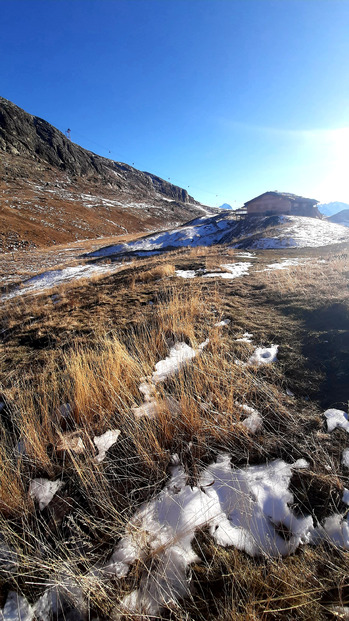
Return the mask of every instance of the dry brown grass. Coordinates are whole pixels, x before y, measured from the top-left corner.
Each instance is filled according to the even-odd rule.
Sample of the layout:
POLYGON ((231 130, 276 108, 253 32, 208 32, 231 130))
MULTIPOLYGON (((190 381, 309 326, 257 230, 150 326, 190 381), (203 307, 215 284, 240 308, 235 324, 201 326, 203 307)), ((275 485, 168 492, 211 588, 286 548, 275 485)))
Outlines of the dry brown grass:
MULTIPOLYGON (((85 282, 57 289, 61 300, 54 305, 49 294, 11 303, 6 323, 13 336, 13 352, 18 358, 18 367, 8 361, 3 348, 3 389, 16 429, 16 437, 4 429, 1 447, 1 499, 3 514, 0 530, 10 542, 16 541, 21 561, 18 575, 29 576, 28 584, 6 576, 12 588, 20 588, 33 600, 44 590, 44 583, 60 582, 63 574, 78 582, 90 602, 91 610, 109 619, 116 600, 137 578, 137 567, 126 583, 91 580, 90 567, 105 562, 134 510, 162 489, 168 477, 171 454, 177 453, 187 472, 189 483, 195 484, 203 467, 214 460, 218 451, 228 451, 237 467, 282 457, 289 462, 303 456, 310 462, 310 470, 292 481, 292 490, 298 510, 308 513, 314 498, 323 497, 323 507, 317 508, 319 519, 337 509, 345 481, 340 464, 343 441, 332 439, 325 447, 318 440, 324 422, 317 406, 285 395, 287 352, 276 367, 252 369, 234 364, 235 358, 247 359, 251 346, 234 342, 244 329, 253 331, 256 339, 271 341, 277 333, 283 346, 291 327, 294 339, 296 322, 284 325, 284 316, 273 306, 266 312, 271 300, 296 299, 299 306, 315 288, 329 299, 331 283, 335 283, 337 297, 342 295, 344 259, 335 260, 321 283, 322 264, 315 264, 311 273, 297 267, 291 272, 260 273, 257 303, 253 297, 255 278, 231 283, 171 280, 175 267, 206 257, 204 250, 193 249, 189 256, 181 252, 171 254, 171 263, 163 257, 137 263, 135 274, 126 267, 125 274, 92 283, 85 282), (202 353, 166 381, 156 386, 158 417, 136 419, 132 408, 144 402, 138 387, 175 342, 183 341, 195 348, 209 336, 209 343, 202 353), (34 476, 62 477, 67 484, 51 507, 41 514, 28 499, 28 482, 34 476), (32 351, 14 339, 26 337, 26 328, 18 325, 22 316, 28 323, 29 335, 35 326, 35 340, 65 330, 65 346, 32 351), (93 437, 109 429, 120 429, 120 438, 103 463, 96 462, 93 437), (259 410, 264 421, 264 430, 253 437, 242 425, 243 413, 238 404, 245 403, 259 410), (71 431, 83 439, 85 450, 82 454, 56 448, 71 431), (233 323, 227 328, 214 328, 214 323, 228 315, 233 323), (27 452, 21 458, 15 457, 14 446, 21 439, 27 452), (61 405, 70 404, 69 416, 62 416, 61 405), (327 470, 330 451, 333 473, 327 470)), ((200 533, 195 544, 202 562, 192 567, 195 589, 191 598, 168 614, 179 621, 209 619, 326 619, 333 603, 342 604, 348 600, 347 555, 330 547, 304 548, 288 559, 252 559, 234 549, 220 549, 206 533, 200 533)), ((210 250, 206 258, 214 270, 226 257, 210 250)), ((292 366, 300 366, 300 358, 293 357, 292 366)), ((9 337, 6 345, 8 352, 12 343, 9 337)))
POLYGON ((167 277, 175 275, 175 266, 168 263, 164 263, 155 267, 150 270, 144 271, 137 275, 136 279, 141 282, 150 282, 155 280, 159 280, 167 277))

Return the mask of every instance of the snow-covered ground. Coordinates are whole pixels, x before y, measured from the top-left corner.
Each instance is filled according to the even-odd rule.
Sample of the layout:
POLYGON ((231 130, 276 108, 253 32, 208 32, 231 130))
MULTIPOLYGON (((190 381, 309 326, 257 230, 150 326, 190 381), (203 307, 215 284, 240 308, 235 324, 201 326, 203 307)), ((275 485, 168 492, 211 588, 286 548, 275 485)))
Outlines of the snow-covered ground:
MULTIPOLYGON (((296 216, 281 216, 275 220, 273 226, 268 227, 268 218, 258 220, 252 218, 237 222, 231 214, 224 212, 224 214, 198 218, 187 224, 177 228, 142 238, 132 242, 105 247, 91 253, 90 256, 98 257, 132 253, 148 253, 156 251, 163 251, 188 246, 210 246, 222 243, 230 243, 235 237, 241 237, 241 242, 235 243, 234 248, 259 248, 314 247, 349 241, 349 231, 343 226, 318 219, 296 216), (260 232, 257 231, 259 222, 261 226, 260 232), (265 230, 263 226, 264 220, 266 224, 265 230)), ((253 258, 249 255, 244 254, 244 258, 253 258)))
POLYGON ((120 269, 120 264, 82 265, 44 272, 27 280, 23 281, 20 287, 17 287, 9 293, 2 296, 2 300, 7 300, 30 293, 39 293, 45 290, 68 282, 74 280, 85 278, 111 273, 120 269))
POLYGON ((281 460, 276 460, 267 465, 253 466, 237 469, 233 467, 229 454, 220 454, 217 460, 203 471, 196 487, 187 486, 185 470, 179 465, 174 466, 170 481, 157 497, 141 506, 126 527, 125 535, 117 545, 107 565, 99 571, 106 576, 125 577, 136 559, 143 560, 151 550, 154 560, 152 573, 144 572, 137 589, 126 595, 122 601, 122 608, 131 613, 156 615, 163 606, 174 602, 188 593, 190 582, 187 571, 191 563, 199 560, 191 545, 197 529, 207 527, 218 545, 234 546, 253 556, 277 556, 292 554, 299 545, 309 542, 313 528, 312 516, 298 517, 292 510, 293 495, 288 489, 293 470, 307 467, 307 463, 301 459, 290 465, 281 460), (290 534, 286 539, 279 534, 283 527, 290 534))
POLYGON ((233 230, 239 223, 230 216, 226 214, 197 218, 187 225, 153 235, 145 237, 133 242, 118 244, 119 245, 105 247, 93 252, 90 256, 96 257, 130 253, 149 252, 156 250, 164 251, 176 248, 189 246, 193 247, 200 246, 209 246, 220 243, 224 243, 225 236, 233 230))
POLYGON ((235 248, 246 247, 257 249, 267 249, 293 247, 319 247, 327 245, 349 241, 349 232, 343 226, 318 219, 298 216, 280 216, 278 225, 268 230, 266 237, 262 234, 258 237, 251 238, 250 244, 247 239, 240 243, 235 244, 235 248))

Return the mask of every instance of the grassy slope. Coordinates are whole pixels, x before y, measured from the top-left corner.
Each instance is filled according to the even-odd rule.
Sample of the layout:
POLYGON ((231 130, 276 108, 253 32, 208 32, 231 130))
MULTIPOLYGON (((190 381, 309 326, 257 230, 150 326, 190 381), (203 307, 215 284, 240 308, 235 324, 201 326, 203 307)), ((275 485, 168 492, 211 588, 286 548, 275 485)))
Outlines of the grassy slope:
MULTIPOLYGON (((216 270, 221 263, 239 261, 231 250, 216 248, 173 252, 161 258, 139 261, 108 278, 71 284, 41 296, 10 302, 2 308, 1 383, 7 406, 2 415, 1 461, 3 465, 0 498, 4 518, 0 528, 22 557, 16 578, 3 577, 3 598, 10 587, 22 590, 32 602, 43 589, 42 584, 66 572, 78 577, 91 598, 91 608, 108 617, 121 595, 134 587, 144 567, 135 568, 126 580, 108 585, 84 583, 83 577, 94 562, 106 561, 134 508, 160 490, 168 476, 171 453, 178 453, 191 480, 194 484, 202 466, 212 461, 219 450, 229 451, 237 467, 281 457, 289 462, 304 456, 311 467, 293 476, 292 485, 297 510, 321 518, 346 507, 341 504, 342 490, 348 483, 340 458, 346 443, 346 433, 337 430, 330 437, 325 431, 322 409, 331 406, 345 408, 348 364, 348 256, 346 248, 301 251, 308 263, 284 272, 257 272, 267 263, 285 256, 300 256, 300 251, 260 252, 249 276, 233 280, 207 279, 182 280, 173 277, 174 268, 216 270), (211 342, 202 356, 161 388, 159 419, 135 421, 131 408, 143 402, 138 387, 143 376, 149 374, 158 360, 166 357, 170 341, 184 340, 194 346, 209 336, 211 342), (252 332, 255 345, 279 343, 279 364, 253 370, 233 364, 236 358, 247 359, 254 347, 234 340, 245 331, 252 332), (28 480, 34 476, 65 477, 66 487, 43 513, 28 498, 28 480), (93 460, 94 449, 90 438, 111 428, 121 429, 120 441, 110 450, 108 459, 99 466, 93 460), (256 407, 264 416, 264 431, 253 437, 239 424, 241 415, 236 400, 256 407), (80 430, 87 450, 83 456, 58 450, 64 433, 80 430), (18 438, 25 438, 27 458, 15 459, 12 449, 18 438), (180 403, 180 412, 170 412, 164 399, 169 394, 180 403), (58 410, 64 402, 72 405, 71 419, 62 419, 58 410), (233 322, 226 328, 213 328, 214 322, 227 317, 233 322), (286 387, 295 394, 287 397, 286 387), (327 263, 317 263, 319 256, 327 263)), ((317 548, 305 547, 288 559, 252 559, 235 549, 219 549, 205 532, 197 533, 196 549, 203 562, 193 567, 193 596, 183 606, 162 615, 178 619, 328 619, 330 606, 347 600, 348 554, 327 544, 317 548)))

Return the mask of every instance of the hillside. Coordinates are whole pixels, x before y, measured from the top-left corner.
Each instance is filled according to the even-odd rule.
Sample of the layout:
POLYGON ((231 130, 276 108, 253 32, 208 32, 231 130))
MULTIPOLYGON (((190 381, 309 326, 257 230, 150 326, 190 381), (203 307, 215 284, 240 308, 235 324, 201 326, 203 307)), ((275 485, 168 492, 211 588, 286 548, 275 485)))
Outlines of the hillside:
POLYGON ((44 120, 29 114, 4 98, 0 98, 0 153, 2 172, 0 183, 0 211, 2 219, 2 228, 0 234, 0 251, 63 243, 84 239, 148 231, 183 222, 195 216, 214 212, 212 208, 202 206, 183 189, 147 172, 142 172, 126 164, 109 160, 84 149, 73 143, 61 132, 44 120))
POLYGON ((343 226, 349 226, 349 209, 345 209, 328 218, 329 221, 340 224, 343 226))
POLYGON ((220 244, 229 244, 233 247, 240 248, 259 248, 264 249, 273 248, 312 247, 322 246, 349 241, 349 231, 340 225, 317 219, 298 216, 269 216, 236 220, 233 213, 228 212, 212 216, 201 217, 174 229, 140 238, 135 241, 127 242, 101 248, 92 252, 89 256, 94 257, 129 255, 135 254, 139 256, 157 253, 181 247, 210 246, 220 244))

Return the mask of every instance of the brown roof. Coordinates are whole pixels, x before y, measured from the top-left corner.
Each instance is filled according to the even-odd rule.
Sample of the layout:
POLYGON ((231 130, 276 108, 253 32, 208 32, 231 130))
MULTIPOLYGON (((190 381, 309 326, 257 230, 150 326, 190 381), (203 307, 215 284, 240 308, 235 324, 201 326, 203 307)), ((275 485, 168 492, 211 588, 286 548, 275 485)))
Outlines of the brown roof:
POLYGON ((245 206, 267 195, 280 197, 287 198, 292 201, 297 201, 309 203, 314 205, 318 203, 319 201, 315 199, 306 198, 301 196, 296 195, 291 193, 274 191, 268 191, 258 196, 251 200, 246 202, 244 205, 245 206))

